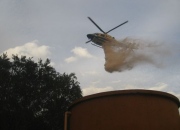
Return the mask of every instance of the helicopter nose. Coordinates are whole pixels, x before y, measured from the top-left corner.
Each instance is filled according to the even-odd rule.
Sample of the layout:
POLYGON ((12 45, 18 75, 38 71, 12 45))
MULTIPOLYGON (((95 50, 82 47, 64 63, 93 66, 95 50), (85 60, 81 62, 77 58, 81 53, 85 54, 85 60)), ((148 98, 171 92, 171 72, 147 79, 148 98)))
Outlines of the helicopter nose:
POLYGON ((87 34, 87 36, 89 39, 93 39, 94 37, 94 35, 92 34, 87 34))

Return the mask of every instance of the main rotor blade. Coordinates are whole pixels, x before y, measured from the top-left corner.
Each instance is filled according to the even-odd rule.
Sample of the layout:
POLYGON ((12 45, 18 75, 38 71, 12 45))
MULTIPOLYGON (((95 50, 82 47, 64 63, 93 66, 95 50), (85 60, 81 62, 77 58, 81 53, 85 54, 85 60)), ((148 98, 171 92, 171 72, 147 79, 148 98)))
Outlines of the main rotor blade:
POLYGON ((123 25, 129 21, 125 21, 125 22, 115 27, 107 32, 106 33, 106 34, 119 27, 123 25))
POLYGON ((88 17, 91 22, 102 32, 105 33, 93 20, 89 17, 88 17))

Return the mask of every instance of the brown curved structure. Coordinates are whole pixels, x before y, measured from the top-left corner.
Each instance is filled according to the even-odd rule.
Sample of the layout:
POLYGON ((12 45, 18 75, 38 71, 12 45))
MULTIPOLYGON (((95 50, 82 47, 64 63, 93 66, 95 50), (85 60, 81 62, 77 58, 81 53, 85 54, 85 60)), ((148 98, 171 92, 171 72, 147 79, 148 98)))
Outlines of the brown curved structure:
POLYGON ((178 98, 170 94, 163 92, 147 90, 122 90, 118 91, 114 91, 101 93, 88 96, 84 97, 77 101, 72 104, 69 108, 68 116, 66 114, 66 121, 67 126, 66 129, 71 130, 180 130, 180 118, 178 109, 180 105, 178 98))

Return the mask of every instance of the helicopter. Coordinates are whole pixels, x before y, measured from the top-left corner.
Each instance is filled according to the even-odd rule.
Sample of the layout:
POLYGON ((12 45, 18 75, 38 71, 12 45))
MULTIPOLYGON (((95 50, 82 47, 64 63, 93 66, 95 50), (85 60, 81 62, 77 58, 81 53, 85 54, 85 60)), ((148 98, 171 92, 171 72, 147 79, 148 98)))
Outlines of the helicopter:
POLYGON ((94 42, 90 44, 92 44, 92 45, 102 48, 103 43, 108 42, 112 42, 110 43, 117 42, 114 37, 113 37, 109 35, 108 34, 108 33, 121 26, 127 23, 129 21, 126 21, 117 26, 106 32, 101 29, 89 16, 88 19, 103 33, 101 33, 87 34, 88 39, 91 39, 85 43, 94 42))

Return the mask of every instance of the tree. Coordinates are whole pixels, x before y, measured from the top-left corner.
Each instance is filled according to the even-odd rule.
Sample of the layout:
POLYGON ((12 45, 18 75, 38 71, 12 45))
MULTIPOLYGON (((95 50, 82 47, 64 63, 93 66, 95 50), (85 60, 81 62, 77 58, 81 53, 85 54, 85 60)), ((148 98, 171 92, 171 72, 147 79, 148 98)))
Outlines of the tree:
POLYGON ((32 60, 32 58, 27 58, 24 56, 18 57, 17 55, 13 55, 11 61, 7 56, 7 54, 2 54, 0 57, 0 105, 1 103, 0 112, 0 124, 1 122, 0 129, 3 130, 33 130, 39 129, 47 130, 45 129, 52 130, 59 130, 63 129, 64 112, 65 112, 70 104, 75 100, 82 97, 82 93, 79 84, 76 77, 74 73, 67 74, 65 73, 61 74, 55 71, 55 70, 50 64, 50 60, 48 59, 44 62, 40 59, 37 63, 32 60))

